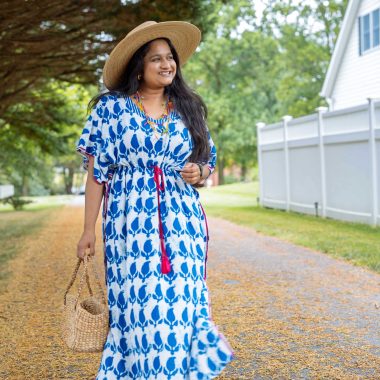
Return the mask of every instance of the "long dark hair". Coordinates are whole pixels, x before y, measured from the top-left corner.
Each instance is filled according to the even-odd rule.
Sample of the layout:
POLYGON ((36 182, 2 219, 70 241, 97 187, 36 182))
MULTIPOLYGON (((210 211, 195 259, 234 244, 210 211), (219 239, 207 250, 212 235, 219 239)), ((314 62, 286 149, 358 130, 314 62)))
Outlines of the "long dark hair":
MULTIPOLYGON (((210 152, 210 146, 208 140, 206 125, 207 113, 207 107, 201 97, 187 85, 182 75, 178 55, 170 40, 166 38, 158 38, 165 40, 168 44, 177 66, 175 77, 170 85, 165 88, 165 94, 167 94, 173 103, 175 109, 180 115, 183 121, 190 132, 194 142, 194 147, 189 159, 192 162, 207 162, 210 152)), ((88 107, 89 112, 104 94, 120 95, 125 97, 130 96, 137 92, 139 86, 139 82, 137 76, 143 72, 144 62, 144 58, 148 52, 152 40, 140 47, 134 54, 130 60, 122 77, 117 88, 111 91, 103 92, 97 95, 90 100, 88 107)))

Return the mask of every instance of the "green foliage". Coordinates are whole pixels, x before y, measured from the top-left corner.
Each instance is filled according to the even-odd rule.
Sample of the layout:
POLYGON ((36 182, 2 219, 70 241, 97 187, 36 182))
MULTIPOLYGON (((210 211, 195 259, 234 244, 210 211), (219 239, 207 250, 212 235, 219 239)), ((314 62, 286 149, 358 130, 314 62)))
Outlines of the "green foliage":
POLYGON ((256 123, 260 121, 270 123, 280 120, 282 116, 289 114, 295 117, 315 112, 315 108, 327 104, 319 95, 334 45, 343 17, 347 1, 316 2, 312 4, 292 0, 285 2, 278 0, 270 0, 266 5, 261 19, 257 18, 253 2, 246 0, 240 0, 233 2, 214 2, 214 12, 206 17, 213 25, 205 37, 198 51, 185 67, 185 76, 192 86, 204 99, 209 108, 208 124, 218 150, 219 182, 223 183, 223 168, 234 164, 241 167, 243 180, 248 168, 256 164, 256 123))
POLYGON ((214 13, 217 20, 215 29, 205 37, 199 51, 185 68, 185 76, 190 83, 205 100, 209 109, 208 123, 218 150, 219 182, 223 183, 224 179, 222 173, 224 166, 228 166, 234 163, 242 167, 243 171, 256 162, 256 122, 261 119, 274 118, 277 106, 275 100, 279 67, 275 64, 278 53, 278 44, 275 39, 256 30, 239 32, 241 22, 255 24, 255 15, 250 1, 240 1, 235 3, 219 4, 214 13))
MULTIPOLYGON (((233 165, 241 168, 241 179, 246 179, 251 173, 248 169, 256 165, 256 123, 262 121, 269 123, 277 121, 287 113, 295 117, 314 112, 315 108, 325 104, 319 95, 348 0, 335 0, 327 2, 310 2, 267 0, 261 19, 257 16, 255 7, 260 3, 247 0, 228 2, 217 0, 192 2, 188 9, 183 9, 183 3, 166 1, 145 3, 146 14, 152 14, 152 19, 163 20, 172 19, 170 15, 179 14, 199 25, 204 33, 202 42, 197 52, 184 67, 185 78, 204 99, 209 109, 208 124, 218 150, 219 182, 223 184, 223 169, 233 165)), ((4 109, 0 118, 0 183, 11 183, 15 185, 16 195, 70 193, 74 176, 80 165, 74 146, 85 121, 87 101, 98 91, 95 87, 83 87, 85 83, 94 82, 103 58, 98 54, 111 44, 104 37, 94 36, 93 26, 88 25, 91 37, 88 52, 91 58, 80 58, 86 66, 75 65, 75 70, 55 65, 52 51, 52 70, 49 65, 41 73, 38 81, 36 72, 29 69, 25 75, 32 75, 31 86, 14 101, 3 103, 4 109), (52 79, 51 73, 58 69, 60 81, 52 79), (62 176, 62 181, 56 181, 58 175, 62 176), (98 39, 103 39, 100 45, 98 39)), ((104 14, 98 13, 98 5, 94 6, 94 14, 99 22, 107 16, 119 20, 117 9, 122 8, 121 12, 131 11, 137 18, 129 22, 128 27, 140 20, 142 3, 127 2, 127 6, 116 5, 112 3, 102 7, 104 14)), ((109 25, 104 31, 111 39, 120 34, 127 26, 119 21, 109 25)), ((60 36, 56 21, 44 22, 44 33, 54 29, 60 36)), ((70 30, 65 31, 65 36, 69 36, 76 31, 70 30)), ((57 46, 57 62, 62 59, 57 46)), ((53 9, 59 14, 59 3, 53 9)), ((19 85, 20 79, 16 78, 15 86, 19 85)), ((73 15, 67 14, 68 20, 73 15)))
POLYGON ((0 75, 2 82, 0 93, 0 115, 4 113, 8 107, 23 103, 35 91, 40 92, 52 78, 69 83, 87 85, 95 83, 100 77, 106 56, 119 41, 132 29, 143 22, 149 20, 159 21, 180 20, 193 22, 204 31, 210 26, 204 20, 203 15, 209 14, 213 1, 205 0, 160 0, 122 1, 118 0, 96 1, 67 1, 43 2, 37 6, 34 1, 14 0, 2 2, 0 23, 1 27, 0 50, 3 54, 0 63, 0 75))
POLYGON ((324 99, 319 96, 332 53, 340 28, 348 0, 305 2, 299 2, 292 0, 285 2, 278 0, 270 0, 265 8, 260 29, 267 35, 276 35, 280 48, 279 53, 281 58, 282 72, 279 78, 280 82, 276 95, 276 100, 279 105, 279 116, 287 114, 297 117, 315 112, 316 107, 327 105, 324 99))
POLYGON ((319 94, 323 84, 326 67, 330 57, 328 50, 323 46, 312 40, 308 40, 306 36, 302 34, 298 34, 294 26, 287 25, 282 28, 283 35, 280 42, 284 50, 281 56, 284 70, 280 77, 280 81, 276 96, 279 107, 279 114, 282 115, 288 114, 296 117, 315 112, 315 108, 326 104, 319 94))
MULTIPOLYGON (((10 183, 14 185, 16 194, 29 195, 40 195, 48 193, 50 188, 54 186, 55 167, 61 167, 61 172, 67 167, 73 172, 78 166, 78 160, 73 148, 86 115, 86 107, 89 96, 88 92, 83 86, 65 84, 51 80, 46 87, 34 93, 33 98, 15 106, 9 107, 3 116, 3 126, 0 130, 0 143, 2 147, 0 151, 0 178, 3 183, 10 183)), ((69 179, 66 191, 71 188, 69 179)))

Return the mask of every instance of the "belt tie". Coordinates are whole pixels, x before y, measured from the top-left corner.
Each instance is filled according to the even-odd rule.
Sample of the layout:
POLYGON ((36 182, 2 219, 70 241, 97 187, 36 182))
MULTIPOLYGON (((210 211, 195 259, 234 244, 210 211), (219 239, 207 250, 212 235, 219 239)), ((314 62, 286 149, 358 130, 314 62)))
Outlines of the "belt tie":
POLYGON ((166 274, 171 271, 171 266, 167 254, 166 250, 164 237, 163 226, 161 217, 160 204, 160 190, 163 191, 165 190, 164 182, 164 178, 162 169, 159 166, 155 165, 153 166, 154 172, 154 180, 156 187, 157 195, 158 209, 159 229, 159 233, 161 249, 161 273, 166 274))

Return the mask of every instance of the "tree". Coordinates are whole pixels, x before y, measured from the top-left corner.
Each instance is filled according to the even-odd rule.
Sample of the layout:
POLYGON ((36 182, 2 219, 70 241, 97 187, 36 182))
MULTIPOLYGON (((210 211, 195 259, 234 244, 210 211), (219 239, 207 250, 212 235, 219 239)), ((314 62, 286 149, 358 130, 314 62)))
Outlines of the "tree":
POLYGON ((280 106, 279 111, 281 115, 289 114, 295 117, 300 116, 314 112, 316 107, 326 105, 325 100, 319 96, 332 53, 341 25, 347 4, 347 0, 305 2, 269 0, 264 11, 260 28, 266 35, 271 36, 275 35, 279 41, 283 70, 278 90, 276 94, 277 100, 280 106))
POLYGON ((67 167, 70 174, 67 180, 67 189, 71 189, 73 163, 70 160, 76 163, 74 167, 78 167, 78 161, 73 149, 75 140, 78 136, 79 126, 83 123, 89 92, 82 86, 65 84, 54 81, 50 81, 40 92, 34 91, 33 95, 37 100, 31 103, 23 103, 10 107, 5 114, 3 119, 7 121, 0 133, 0 143, 2 148, 0 152, 0 178, 6 179, 16 186, 17 194, 28 195, 30 191, 30 179, 37 180, 44 188, 49 188, 52 182, 54 165, 59 165, 63 168, 67 167))
POLYGON ((155 1, 84 1, 74 2, 66 0, 46 3, 16 0, 2 2, 0 46, 3 54, 0 70, 3 85, 0 91, 0 141, 2 148, 0 152, 0 180, 10 177, 22 192, 27 193, 29 177, 35 175, 48 187, 49 180, 48 169, 57 164, 65 175, 66 191, 71 192, 73 173, 79 165, 77 156, 73 151, 74 142, 83 125, 86 102, 96 89, 87 89, 88 83, 95 85, 100 76, 106 53, 132 28, 141 22, 150 19, 162 21, 175 18, 192 21, 199 25, 204 33, 202 42, 196 54, 184 67, 185 77, 207 103, 209 110, 208 125, 218 149, 218 164, 219 182, 224 183, 223 169, 234 164, 240 165, 243 180, 249 168, 256 163, 256 121, 274 122, 287 113, 296 117, 307 114, 324 103, 319 94, 348 0, 320 1, 310 2, 267 0, 261 20, 256 15, 253 1, 247 0, 228 2, 216 0, 204 0, 177 2, 167 0, 155 1), (31 170, 22 171, 26 161, 31 170))
POLYGON ((2 84, 0 92, 0 115, 9 107, 18 103, 33 100, 31 91, 44 86, 44 82, 53 78, 71 83, 89 84, 98 82, 106 55, 124 37, 127 32, 140 23, 149 19, 159 21, 178 19, 192 21, 199 25, 202 29, 206 29, 207 24, 203 23, 203 15, 210 5, 206 0, 186 0, 179 2, 168 0, 153 1, 87 0, 76 1, 68 0, 39 1, 7 0, 1 2, 0 17, 0 49, 2 53, 0 64, 0 78, 2 84))
POLYGON ((205 100, 209 109, 208 123, 218 150, 218 167, 219 183, 224 184, 224 168, 234 163, 240 165, 243 179, 245 179, 247 168, 256 162, 256 131, 255 120, 266 118, 273 119, 277 112, 276 94, 277 82, 280 67, 276 64, 278 52, 277 42, 272 38, 257 30, 238 32, 242 21, 249 24, 255 24, 255 14, 250 2, 242 0, 231 4, 219 4, 212 16, 217 18, 214 30, 210 31, 204 40, 199 51, 186 66, 185 74, 192 85, 201 95, 205 100))
MULTIPOLYGON (((79 111, 74 102, 62 92, 70 91, 69 84, 87 86, 91 84, 96 85, 100 77, 106 56, 127 32, 142 22, 148 20, 162 21, 176 19, 192 21, 203 30, 207 30, 207 24, 203 22, 203 16, 211 4, 206 0, 201 0, 176 2, 171 0, 141 1, 114 0, 106 1, 91 0, 73 1, 68 0, 54 1, 17 0, 0 2, 0 48, 2 52, 2 59, 0 63, 0 76, 2 84, 0 92, 0 141, 2 145, 0 152, 0 180, 14 183, 18 192, 25 195, 29 192, 31 179, 40 179, 46 186, 51 180, 54 158, 65 174, 66 191, 71 192, 73 173, 78 165, 78 158, 72 155, 75 138, 78 133, 78 125, 82 126, 85 107, 79 111)), ((88 92, 81 101, 82 105, 89 98, 88 92)), ((78 86, 74 92, 79 93, 78 86)))

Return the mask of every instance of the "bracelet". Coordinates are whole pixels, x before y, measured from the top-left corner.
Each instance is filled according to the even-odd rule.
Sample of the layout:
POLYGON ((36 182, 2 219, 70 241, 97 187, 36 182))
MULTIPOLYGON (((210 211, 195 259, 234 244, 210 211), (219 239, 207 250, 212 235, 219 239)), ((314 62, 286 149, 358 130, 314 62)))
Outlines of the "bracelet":
POLYGON ((200 178, 202 181, 203 177, 202 179, 203 175, 203 166, 199 163, 196 164, 198 165, 200 172, 200 178))
POLYGON ((211 167, 209 166, 208 165, 209 172, 208 176, 204 179, 207 180, 210 176, 212 173, 211 167))

